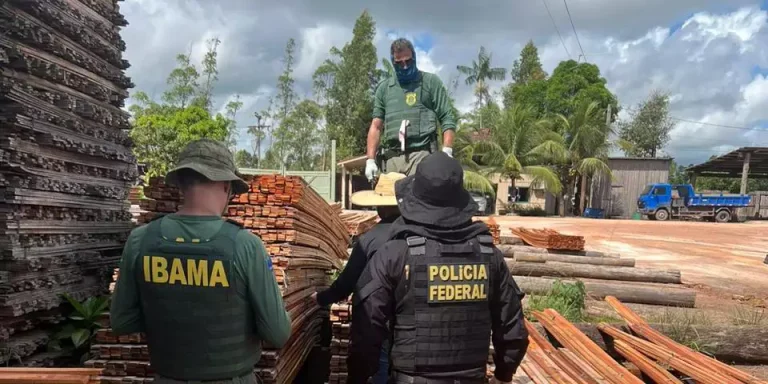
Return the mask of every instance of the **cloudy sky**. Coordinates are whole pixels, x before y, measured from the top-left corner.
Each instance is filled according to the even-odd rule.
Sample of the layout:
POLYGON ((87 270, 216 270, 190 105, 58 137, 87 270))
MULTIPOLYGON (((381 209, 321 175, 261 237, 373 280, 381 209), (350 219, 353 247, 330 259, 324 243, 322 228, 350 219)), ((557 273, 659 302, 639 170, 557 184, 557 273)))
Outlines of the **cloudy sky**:
MULTIPOLYGON (((159 98, 177 53, 192 52, 194 62, 200 62, 208 38, 217 37, 222 41, 219 51, 220 80, 215 89, 217 109, 237 93, 245 104, 237 119, 242 130, 238 146, 245 149, 253 147, 243 129, 255 123, 253 112, 263 109, 274 90, 286 41, 292 37, 298 42, 295 74, 299 95, 311 95, 311 75, 333 46, 341 47, 351 38, 354 21, 366 8, 377 23, 376 44, 380 58, 386 56, 392 38, 403 35, 415 42, 420 69, 438 74, 447 85, 457 75, 456 64, 470 64, 483 44, 493 55, 493 65, 510 68, 525 43, 531 38, 538 47, 545 70, 550 73, 560 61, 570 58, 596 63, 623 106, 633 107, 655 88, 672 94, 672 115, 678 119, 666 152, 684 164, 700 162, 713 154, 721 154, 740 146, 768 144, 768 0, 566 0, 578 38, 576 38, 563 0, 546 0, 553 19, 548 15, 544 0, 485 0, 479 1, 399 0, 381 1, 359 0, 126 0, 118 4, 130 24, 121 32, 127 45, 125 57, 133 65, 127 72, 139 89, 159 98)), ((472 104, 472 89, 462 85, 454 92, 460 109, 467 111, 472 104)))

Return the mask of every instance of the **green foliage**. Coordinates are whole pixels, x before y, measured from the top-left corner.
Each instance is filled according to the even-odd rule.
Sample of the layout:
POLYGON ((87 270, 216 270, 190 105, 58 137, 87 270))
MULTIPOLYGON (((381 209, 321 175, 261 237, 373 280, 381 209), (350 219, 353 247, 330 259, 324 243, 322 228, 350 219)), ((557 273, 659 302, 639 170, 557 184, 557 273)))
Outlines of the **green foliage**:
POLYGON ((98 322, 104 313, 108 312, 109 301, 109 297, 91 297, 81 303, 65 293, 62 297, 72 306, 73 310, 57 332, 51 336, 51 340, 48 345, 49 350, 54 351, 64 350, 72 355, 80 364, 88 360, 91 342, 95 335, 95 331, 102 327, 98 322))
POLYGON ((525 216, 542 217, 547 216, 547 211, 537 205, 517 203, 518 204, 511 204, 509 211, 513 212, 520 216, 525 216))
POLYGON ((234 160, 237 167, 244 168, 257 168, 258 164, 257 158, 249 152, 243 149, 236 151, 234 155, 234 160))
POLYGON ((537 48, 530 39, 521 51, 520 58, 513 63, 513 67, 510 73, 513 83, 522 85, 527 84, 532 81, 546 80, 547 74, 543 69, 539 57, 537 48))
POLYGON ((286 169, 313 170, 318 166, 316 153, 318 152, 317 143, 321 142, 321 132, 317 129, 323 117, 323 111, 320 105, 313 101, 309 100, 302 100, 295 108, 282 122, 278 130, 285 130, 286 134, 284 141, 275 143, 275 147, 278 151, 283 150, 287 153, 286 160, 286 169))
POLYGON ((543 295, 531 295, 525 313, 530 320, 534 319, 528 314, 532 311, 542 311, 548 308, 554 309, 564 317, 572 322, 581 322, 585 316, 585 308, 586 290, 583 282, 579 281, 574 283, 557 280, 547 294, 543 295))
POLYGON ((629 111, 631 119, 619 122, 619 134, 621 139, 628 144, 622 147, 627 156, 644 157, 656 157, 658 150, 662 149, 669 140, 669 135, 675 124, 669 115, 669 95, 654 90, 646 100, 635 109, 629 111))
POLYGON ((491 102, 491 98, 488 81, 493 80, 504 80, 506 75, 506 69, 499 67, 494 68, 491 64, 492 55, 481 46, 476 60, 473 60, 471 66, 458 65, 457 69, 459 73, 465 76, 465 83, 468 85, 475 85, 475 94, 477 98, 477 106, 478 108, 491 102))
POLYGON ((326 128, 328 132, 328 140, 337 140, 337 155, 340 159, 355 156, 365 151, 367 131, 371 121, 373 102, 373 91, 381 73, 376 67, 378 57, 373 42, 375 35, 375 22, 367 11, 364 11, 355 23, 352 40, 341 49, 334 47, 330 50, 331 58, 318 68, 314 75, 315 87, 327 95, 325 109, 326 128))
POLYGON ((161 104, 154 101, 145 93, 140 91, 132 95, 135 103, 128 108, 133 116, 133 126, 130 135, 134 142, 134 152, 139 162, 148 165, 147 177, 163 175, 174 166, 180 151, 191 141, 203 138, 234 142, 236 129, 235 118, 237 110, 243 106, 238 97, 226 106, 227 116, 219 114, 213 115, 210 110, 211 93, 217 77, 216 62, 216 49, 220 40, 214 39, 209 42, 209 49, 203 61, 203 74, 207 75, 203 86, 199 86, 200 74, 194 65, 189 62, 189 55, 177 55, 178 66, 169 75, 167 81, 169 87, 163 94, 161 104))

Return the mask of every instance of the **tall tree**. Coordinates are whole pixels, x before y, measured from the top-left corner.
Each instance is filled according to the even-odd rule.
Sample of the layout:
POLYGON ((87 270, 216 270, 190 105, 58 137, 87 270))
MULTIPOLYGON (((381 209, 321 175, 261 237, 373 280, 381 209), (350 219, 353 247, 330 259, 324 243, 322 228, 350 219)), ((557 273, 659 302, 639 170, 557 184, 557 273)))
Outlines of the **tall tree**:
POLYGON ((520 58, 514 61, 510 75, 512 81, 504 87, 502 91, 505 108, 511 108, 516 99, 524 99, 543 100, 546 88, 547 73, 543 70, 538 53, 538 49, 531 40, 521 49, 520 58))
POLYGON ((257 160, 251 153, 243 149, 241 149, 234 153, 234 160, 237 167, 246 168, 253 168, 257 167, 257 160))
POLYGON ((499 67, 492 67, 491 63, 492 59, 491 53, 487 52, 483 46, 481 46, 476 60, 473 60, 471 66, 467 66, 461 65, 457 66, 457 70, 464 75, 466 85, 475 85, 475 94, 477 98, 477 107, 490 102, 491 98, 488 81, 495 80, 504 80, 506 76, 506 69, 499 67))
POLYGON ((207 51, 203 59, 202 64, 204 81, 200 86, 195 102, 199 106, 210 111, 212 106, 213 87, 218 78, 217 51, 220 41, 218 38, 214 38, 207 41, 207 51))
POLYGON ((235 99, 228 102, 225 107, 226 116, 230 123, 228 127, 227 137, 226 140, 230 147, 233 148, 236 146, 239 134, 236 121, 237 113, 242 107, 244 103, 240 99, 240 95, 235 95, 235 99))
POLYGON ((629 120, 619 122, 619 136, 625 143, 623 147, 624 151, 628 156, 645 157, 656 157, 659 150, 663 148, 669 140, 670 131, 675 127, 675 121, 669 117, 669 98, 668 94, 655 90, 635 109, 629 111, 630 116, 629 120))
POLYGON ((286 128, 289 133, 288 142, 288 165, 291 169, 302 170, 313 170, 316 166, 317 155, 320 147, 321 132, 318 128, 323 116, 322 108, 314 100, 302 100, 286 119, 280 124, 286 128))
POLYGON ((172 70, 167 79, 167 85, 170 87, 163 93, 162 100, 173 107, 184 108, 189 105, 193 99, 198 87, 199 73, 193 64, 191 63, 189 54, 178 54, 176 57, 177 63, 177 67, 172 70))
POLYGON ((275 140, 269 147, 275 151, 274 155, 278 158, 281 164, 285 165, 288 147, 289 149, 290 132, 283 122, 293 110, 296 103, 297 95, 294 89, 293 67, 294 61, 295 42, 292 38, 287 41, 283 60, 284 68, 281 74, 278 78, 276 99, 277 103, 277 108, 275 117, 278 122, 274 132, 275 140))
POLYGON ((600 74, 600 70, 596 65, 588 63, 579 63, 572 60, 560 62, 548 81, 546 96, 544 102, 545 112, 552 114, 560 114, 564 116, 570 116, 580 108, 584 108, 593 102, 597 103, 597 108, 603 112, 611 105, 611 122, 615 121, 619 108, 617 99, 606 87, 607 82, 600 74))
POLYGON ((337 153, 340 158, 350 157, 364 152, 367 128, 370 124, 373 100, 373 83, 377 81, 379 73, 376 67, 378 57, 373 40, 375 36, 375 22, 366 10, 356 21, 353 31, 353 38, 341 49, 334 47, 330 50, 331 57, 316 72, 316 79, 320 76, 324 77, 324 82, 327 86, 327 103, 325 107, 326 126, 329 138, 338 141, 337 153))
POLYGON ((546 79, 547 75, 543 69, 540 60, 537 47, 534 44, 532 40, 528 42, 521 51, 520 59, 514 61, 510 74, 511 79, 514 84, 527 84, 532 81, 537 81, 546 79))

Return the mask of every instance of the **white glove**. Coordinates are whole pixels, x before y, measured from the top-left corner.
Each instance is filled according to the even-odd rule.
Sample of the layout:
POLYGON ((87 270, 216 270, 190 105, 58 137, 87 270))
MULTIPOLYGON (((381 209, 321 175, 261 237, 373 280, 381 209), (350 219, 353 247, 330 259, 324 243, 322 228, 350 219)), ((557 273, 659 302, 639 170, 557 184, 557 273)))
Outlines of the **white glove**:
POLYGON ((366 176, 369 181, 372 181, 377 174, 378 174, 379 170, 374 159, 367 159, 366 164, 365 172, 366 176))
POLYGON ((448 156, 453 157, 452 154, 452 148, 450 147, 445 147, 445 145, 442 149, 442 151, 448 155, 448 156))

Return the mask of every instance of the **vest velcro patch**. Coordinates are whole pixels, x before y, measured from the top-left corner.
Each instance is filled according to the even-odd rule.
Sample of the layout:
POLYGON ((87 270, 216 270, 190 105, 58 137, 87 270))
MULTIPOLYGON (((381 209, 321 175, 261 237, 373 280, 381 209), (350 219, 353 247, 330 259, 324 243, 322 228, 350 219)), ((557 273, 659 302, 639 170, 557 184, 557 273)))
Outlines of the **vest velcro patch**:
POLYGON ((176 285, 209 288, 229 288, 232 283, 231 261, 213 258, 199 258, 187 256, 156 256, 144 255, 142 259, 143 269, 143 282, 160 285, 176 285))
POLYGON ((489 283, 488 274, 489 268, 488 264, 480 263, 438 264, 428 264, 427 269, 427 299, 428 303, 446 303, 469 302, 488 301, 489 283))

